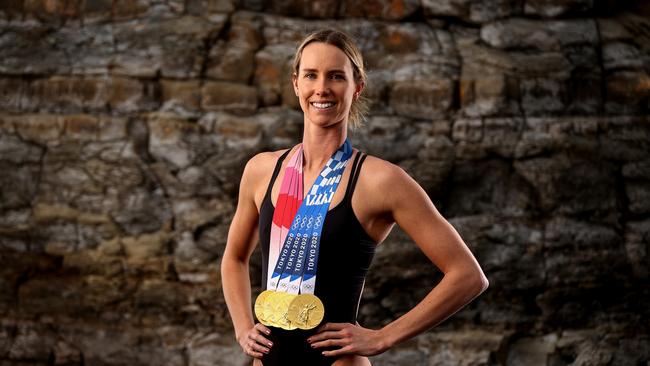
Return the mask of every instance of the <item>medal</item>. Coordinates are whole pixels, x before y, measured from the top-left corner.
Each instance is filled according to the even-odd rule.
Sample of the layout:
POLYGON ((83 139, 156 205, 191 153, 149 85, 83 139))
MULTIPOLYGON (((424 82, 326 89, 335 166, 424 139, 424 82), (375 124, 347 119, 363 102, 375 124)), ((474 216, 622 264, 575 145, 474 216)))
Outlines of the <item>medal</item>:
POLYGON ((299 329, 312 329, 321 323, 324 318, 325 309, 321 300, 314 295, 318 254, 322 227, 329 207, 347 164, 352 154, 351 144, 346 140, 328 161, 303 200, 302 188, 302 174, 303 152, 301 145, 287 164, 272 222, 268 259, 267 287, 257 298, 255 304, 255 314, 261 323, 268 326, 278 327, 288 330, 299 329))
POLYGON ((295 295, 284 292, 274 291, 269 300, 271 304, 272 314, 270 314, 273 325, 287 330, 291 330, 296 329, 296 326, 292 324, 288 318, 288 314, 289 306, 295 295))
POLYGON ((312 294, 300 294, 295 297, 289 306, 288 314, 288 318, 297 328, 306 330, 314 328, 319 325, 323 319, 325 310, 321 300, 316 296, 312 294))
POLYGON ((257 318, 262 324, 267 325, 268 321, 268 307, 267 298, 271 295, 272 291, 268 290, 264 290, 266 291, 261 292, 256 299, 254 307, 254 311, 257 318))

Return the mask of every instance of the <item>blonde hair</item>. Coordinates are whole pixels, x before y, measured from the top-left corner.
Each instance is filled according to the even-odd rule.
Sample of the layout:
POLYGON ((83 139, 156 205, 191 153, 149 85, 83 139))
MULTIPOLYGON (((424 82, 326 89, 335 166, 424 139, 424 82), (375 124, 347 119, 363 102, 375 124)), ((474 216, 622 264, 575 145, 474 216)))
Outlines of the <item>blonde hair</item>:
MULTIPOLYGON (((311 43, 318 42, 329 44, 339 48, 348 58, 352 65, 354 80, 356 84, 365 83, 367 78, 362 55, 351 37, 344 32, 332 29, 326 29, 313 32, 306 36, 298 48, 294 56, 293 65, 293 71, 294 75, 298 75, 302 53, 305 47, 311 43)), ((369 100, 360 94, 352 103, 348 118, 351 126, 355 128, 361 126, 369 109, 369 100)))

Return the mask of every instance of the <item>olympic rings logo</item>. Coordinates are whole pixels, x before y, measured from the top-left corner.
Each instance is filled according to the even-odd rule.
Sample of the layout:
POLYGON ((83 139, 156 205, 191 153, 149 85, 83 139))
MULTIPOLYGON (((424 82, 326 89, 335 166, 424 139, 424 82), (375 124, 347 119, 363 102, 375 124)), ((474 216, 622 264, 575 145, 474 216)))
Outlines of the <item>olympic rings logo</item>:
POLYGON ((296 218, 295 216, 294 222, 292 226, 292 229, 297 229, 299 224, 298 223, 300 219, 300 215, 296 215, 296 218))

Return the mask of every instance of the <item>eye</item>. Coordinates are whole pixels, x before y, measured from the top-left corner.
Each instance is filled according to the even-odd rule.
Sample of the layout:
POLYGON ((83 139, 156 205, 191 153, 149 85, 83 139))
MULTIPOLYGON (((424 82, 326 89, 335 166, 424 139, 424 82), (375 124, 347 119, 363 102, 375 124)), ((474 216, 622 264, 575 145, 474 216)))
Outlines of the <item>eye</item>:
POLYGON ((314 79, 316 78, 316 74, 311 72, 304 74, 304 77, 310 79, 314 79))
POLYGON ((331 78, 335 80, 345 80, 345 76, 342 74, 333 74, 331 78))

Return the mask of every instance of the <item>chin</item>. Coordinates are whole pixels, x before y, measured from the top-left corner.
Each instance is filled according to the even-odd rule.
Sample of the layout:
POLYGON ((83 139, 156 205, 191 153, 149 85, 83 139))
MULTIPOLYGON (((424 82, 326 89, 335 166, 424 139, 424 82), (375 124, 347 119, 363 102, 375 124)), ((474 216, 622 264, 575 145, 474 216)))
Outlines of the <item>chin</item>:
POLYGON ((309 118, 309 121, 313 124, 317 126, 325 128, 326 127, 330 127, 338 124, 343 123, 344 119, 342 118, 338 118, 338 116, 334 118, 329 118, 322 116, 317 116, 313 118, 309 118))
POLYGON ((327 127, 341 123, 346 119, 343 114, 335 112, 325 113, 320 112, 311 110, 309 110, 309 113, 305 113, 305 115, 309 121, 313 124, 322 127, 327 127))

